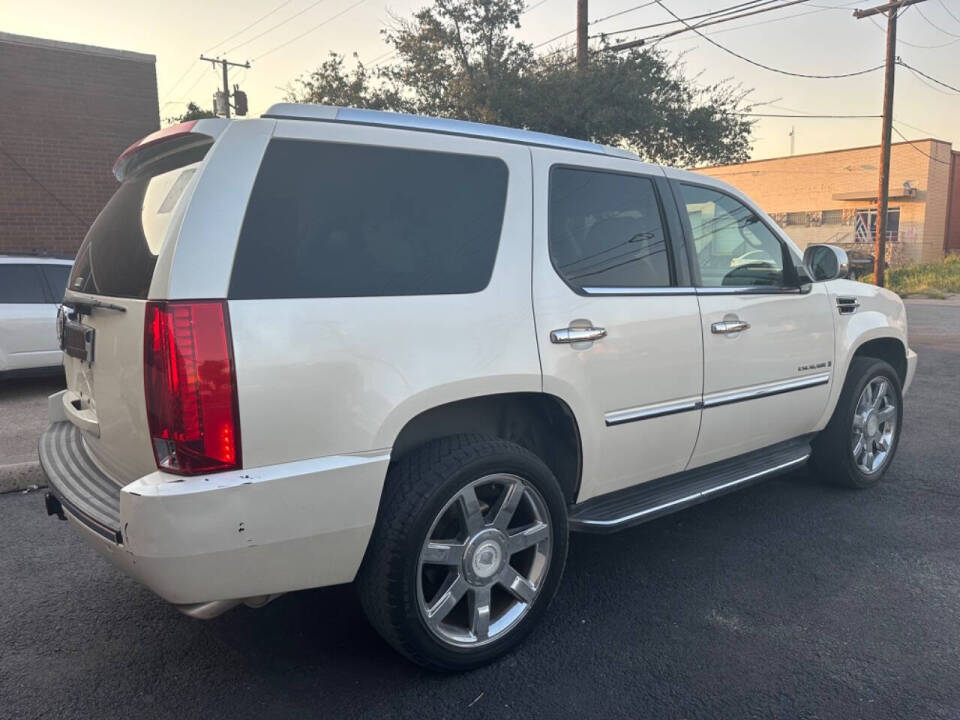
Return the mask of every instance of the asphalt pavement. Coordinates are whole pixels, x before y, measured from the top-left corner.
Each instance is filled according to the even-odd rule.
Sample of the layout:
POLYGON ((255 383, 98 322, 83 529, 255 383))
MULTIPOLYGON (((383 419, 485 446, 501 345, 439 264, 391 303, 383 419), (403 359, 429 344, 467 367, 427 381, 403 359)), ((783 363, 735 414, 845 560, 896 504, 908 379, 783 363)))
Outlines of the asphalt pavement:
POLYGON ((960 718, 960 469, 955 435, 960 424, 960 306, 910 303, 911 344, 921 356, 916 382, 905 402, 904 432, 897 457, 882 485, 864 493, 828 487, 807 471, 785 476, 610 537, 573 535, 563 586, 543 623, 517 652, 490 666, 461 676, 436 675, 416 668, 394 653, 367 625, 349 586, 286 595, 259 611, 241 607, 207 623, 188 619, 98 558, 66 524, 44 517, 40 493, 0 495, 0 718, 144 717, 239 718, 459 717, 882 718, 960 718))

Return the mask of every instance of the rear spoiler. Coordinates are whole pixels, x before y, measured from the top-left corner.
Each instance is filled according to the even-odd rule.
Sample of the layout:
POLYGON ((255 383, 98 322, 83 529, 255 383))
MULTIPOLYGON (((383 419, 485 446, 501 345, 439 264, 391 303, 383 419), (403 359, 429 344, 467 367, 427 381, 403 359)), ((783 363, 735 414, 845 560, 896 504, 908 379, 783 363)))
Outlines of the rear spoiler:
POLYGON ((148 135, 129 146, 116 160, 113 167, 113 173, 117 180, 121 182, 139 168, 158 159, 188 148, 212 144, 216 138, 225 128, 229 121, 218 119, 205 119, 185 122, 166 127, 148 135))

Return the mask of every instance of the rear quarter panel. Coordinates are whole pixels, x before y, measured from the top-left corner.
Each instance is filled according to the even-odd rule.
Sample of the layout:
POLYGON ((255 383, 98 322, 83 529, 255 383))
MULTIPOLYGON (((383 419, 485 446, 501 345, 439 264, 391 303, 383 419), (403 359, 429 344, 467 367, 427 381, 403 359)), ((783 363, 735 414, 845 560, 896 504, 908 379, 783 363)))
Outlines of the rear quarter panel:
POLYGON ((279 121, 276 137, 392 146, 498 157, 507 165, 509 175, 505 215, 494 270, 488 286, 478 293, 423 296, 234 300, 229 302, 238 382, 244 464, 249 467, 336 454, 389 448, 404 425, 417 414, 437 405, 479 395, 517 391, 541 391, 541 377, 531 300, 531 174, 529 149, 517 145, 384 128, 348 126, 342 124, 279 121))

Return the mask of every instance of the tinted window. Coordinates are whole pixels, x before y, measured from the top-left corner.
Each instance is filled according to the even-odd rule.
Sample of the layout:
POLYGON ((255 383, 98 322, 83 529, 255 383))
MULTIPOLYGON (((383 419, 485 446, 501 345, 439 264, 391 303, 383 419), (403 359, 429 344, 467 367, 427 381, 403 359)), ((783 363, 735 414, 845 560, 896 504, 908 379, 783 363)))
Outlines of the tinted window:
POLYGON ((554 168, 550 179, 549 240, 551 259, 558 272, 574 289, 581 290, 585 287, 661 287, 670 285, 670 276, 663 224, 654 185, 650 179, 627 175, 567 168, 554 168))
POLYGON ((39 267, 45 278, 51 293, 54 300, 59 302, 63 297, 71 271, 71 266, 65 265, 44 264, 39 267))
POLYGON ((43 281, 35 265, 9 264, 0 264, 0 303, 44 303, 48 302, 43 285, 43 281))
POLYGON ((489 282, 497 251, 506 198, 507 168, 503 162, 493 158, 380 147, 278 139, 270 142, 253 189, 239 241, 230 288, 231 298, 343 297, 469 293, 482 290, 489 282))
POLYGON ((733 286, 784 286, 784 246, 754 211, 729 195, 704 187, 681 184, 682 195, 691 226, 697 263, 703 287, 733 286))
POLYGON ((165 158, 149 165, 123 182, 91 226, 78 252, 69 287, 74 290, 100 295, 139 298, 146 298, 156 261, 172 218, 172 213, 210 145, 204 145, 165 158))

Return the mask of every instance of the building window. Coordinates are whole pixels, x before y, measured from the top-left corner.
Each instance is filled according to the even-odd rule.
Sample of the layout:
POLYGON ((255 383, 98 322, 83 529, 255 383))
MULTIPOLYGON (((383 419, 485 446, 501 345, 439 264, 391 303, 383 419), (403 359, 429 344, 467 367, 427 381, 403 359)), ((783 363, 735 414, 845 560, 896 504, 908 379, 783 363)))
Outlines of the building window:
POLYGON ((823 210, 821 214, 821 225, 842 225, 842 217, 843 211, 838 209, 833 210, 823 210))
POLYGON ((788 225, 808 225, 808 212, 788 212, 786 220, 788 225))
MULTIPOLYGON (((876 234, 877 209, 857 209, 855 213, 855 230, 854 237, 856 243, 874 243, 876 234)), ((896 242, 899 238, 900 208, 887 208, 886 240, 896 242)))

